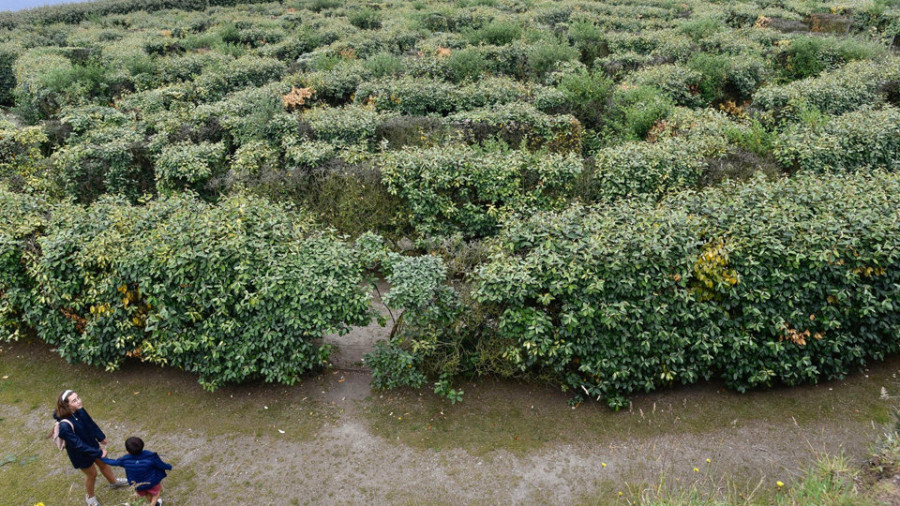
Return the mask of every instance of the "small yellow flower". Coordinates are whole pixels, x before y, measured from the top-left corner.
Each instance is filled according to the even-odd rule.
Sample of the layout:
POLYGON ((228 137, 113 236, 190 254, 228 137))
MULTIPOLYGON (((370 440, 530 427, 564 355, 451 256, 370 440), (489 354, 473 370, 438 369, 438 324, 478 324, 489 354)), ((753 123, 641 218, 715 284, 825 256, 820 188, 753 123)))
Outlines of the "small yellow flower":
POLYGON ((707 458, 706 461, 707 463, 711 463, 711 459, 709 458, 707 458))
POLYGON ((608 465, 605 463, 601 463, 602 468, 603 467, 605 467, 608 465))
POLYGON ((623 494, 622 490, 621 492, 620 490, 618 493, 619 496, 622 496, 623 494))
POLYGON ((44 503, 43 502, 39 502, 34 505, 35 506, 44 506, 44 503))
POLYGON ((693 468, 694 472, 699 472, 699 468, 695 467, 693 468))
POLYGON ((776 484, 779 488, 783 487, 784 485, 785 484, 781 481, 777 481, 776 484))

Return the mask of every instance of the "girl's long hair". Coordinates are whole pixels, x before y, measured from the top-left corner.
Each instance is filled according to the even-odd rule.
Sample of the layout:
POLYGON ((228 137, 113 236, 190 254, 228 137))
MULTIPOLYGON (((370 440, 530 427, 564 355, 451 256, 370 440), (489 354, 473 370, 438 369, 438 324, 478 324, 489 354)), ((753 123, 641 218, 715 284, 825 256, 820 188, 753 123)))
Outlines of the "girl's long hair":
POLYGON ((56 416, 61 419, 70 417, 74 412, 73 408, 69 405, 68 398, 76 392, 70 390, 67 396, 63 397, 63 395, 68 391, 64 391, 59 394, 57 399, 57 403, 55 411, 56 416))

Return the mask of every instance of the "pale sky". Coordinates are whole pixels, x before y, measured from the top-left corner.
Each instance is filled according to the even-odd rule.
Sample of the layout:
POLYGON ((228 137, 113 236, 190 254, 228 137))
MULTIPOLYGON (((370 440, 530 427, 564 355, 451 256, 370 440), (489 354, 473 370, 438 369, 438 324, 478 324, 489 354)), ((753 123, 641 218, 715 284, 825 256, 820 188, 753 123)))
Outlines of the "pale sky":
POLYGON ((53 5, 67 3, 81 3, 88 0, 0 0, 0 11, 12 11, 49 5, 53 5))

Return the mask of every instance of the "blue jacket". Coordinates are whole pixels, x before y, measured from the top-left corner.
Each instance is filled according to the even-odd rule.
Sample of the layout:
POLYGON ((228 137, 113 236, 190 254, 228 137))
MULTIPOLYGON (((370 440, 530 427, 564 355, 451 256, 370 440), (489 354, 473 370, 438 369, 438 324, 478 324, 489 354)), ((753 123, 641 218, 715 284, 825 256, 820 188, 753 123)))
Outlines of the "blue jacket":
POLYGON ((172 466, 162 461, 157 453, 145 450, 136 456, 127 454, 118 459, 103 458, 102 461, 110 465, 124 467, 128 481, 132 485, 136 485, 134 490, 141 491, 149 489, 160 483, 162 479, 166 477, 166 470, 171 470, 172 466))
MULTIPOLYGON (((95 460, 103 456, 99 443, 107 438, 83 407, 67 418, 73 425, 60 421, 59 430, 59 435, 66 443, 65 448, 73 467, 80 469, 87 468, 94 464, 95 460)), ((53 417, 58 421, 60 420, 54 412, 53 417)))

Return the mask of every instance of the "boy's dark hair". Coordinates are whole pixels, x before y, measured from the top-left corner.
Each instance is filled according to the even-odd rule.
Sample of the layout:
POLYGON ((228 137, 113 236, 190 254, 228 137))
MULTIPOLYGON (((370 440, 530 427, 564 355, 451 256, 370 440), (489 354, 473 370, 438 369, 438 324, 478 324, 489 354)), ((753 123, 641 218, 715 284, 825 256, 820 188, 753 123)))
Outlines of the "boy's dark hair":
POLYGON ((136 437, 129 437, 125 443, 125 447, 129 454, 136 456, 140 454, 143 450, 144 446, 144 442, 140 438, 136 437))

